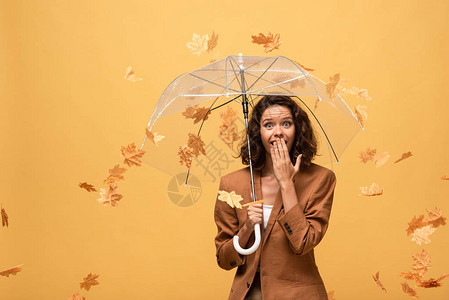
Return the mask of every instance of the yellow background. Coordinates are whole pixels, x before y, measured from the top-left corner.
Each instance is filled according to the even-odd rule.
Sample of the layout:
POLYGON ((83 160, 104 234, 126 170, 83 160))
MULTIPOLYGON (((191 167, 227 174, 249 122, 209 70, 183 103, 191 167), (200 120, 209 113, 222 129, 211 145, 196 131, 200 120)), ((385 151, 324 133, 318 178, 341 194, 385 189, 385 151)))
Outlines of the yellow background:
MULTIPOLYGON (((445 1, 206 1, 1 1, 0 104, 0 170, 1 203, 10 217, 10 226, 0 228, 0 271, 23 263, 23 270, 15 276, 0 277, 0 299, 65 299, 79 289, 79 284, 88 273, 99 274, 99 285, 81 293, 89 299, 226 299, 234 273, 219 269, 215 262, 213 208, 218 184, 204 183, 201 199, 192 207, 180 208, 172 204, 167 195, 167 185, 171 178, 147 166, 128 170, 118 188, 124 196, 117 207, 105 207, 97 203, 98 193, 88 193, 76 185, 84 180, 99 188, 109 169, 121 162, 120 146, 143 140, 143 130, 164 88, 178 75, 209 63, 211 54, 192 55, 185 45, 194 33, 203 34, 219 33, 217 51, 220 58, 241 52, 247 55, 265 55, 263 47, 251 43, 251 34, 274 32, 281 34, 282 46, 269 55, 284 55, 316 70, 313 74, 324 80, 338 72, 352 85, 368 89, 373 101, 348 100, 352 108, 359 103, 368 105, 366 131, 358 135, 342 157, 342 166, 335 168, 338 180, 329 230, 316 251, 318 265, 328 290, 335 290, 335 299, 409 299, 401 290, 399 273, 410 271, 412 263, 411 255, 426 249, 432 258, 432 267, 425 276, 434 278, 449 272, 449 228, 443 225, 434 232, 429 245, 417 246, 404 232, 413 216, 427 213, 426 208, 438 207, 449 217, 449 181, 439 180, 442 175, 449 176, 448 141, 449 132, 447 91, 449 74, 449 2, 445 1), (368 147, 389 152, 392 157, 383 167, 360 163, 358 153, 368 147), (384 196, 362 198, 359 187, 376 182, 385 189, 384 196), (124 79, 125 68, 130 65, 143 80, 133 83, 124 79), (371 276, 378 271, 388 292, 384 293, 377 287, 371 276), (408 150, 414 156, 397 164, 392 163, 408 150)), ((430 289, 416 288, 420 299, 449 299, 449 279, 444 279, 442 287, 430 289)))

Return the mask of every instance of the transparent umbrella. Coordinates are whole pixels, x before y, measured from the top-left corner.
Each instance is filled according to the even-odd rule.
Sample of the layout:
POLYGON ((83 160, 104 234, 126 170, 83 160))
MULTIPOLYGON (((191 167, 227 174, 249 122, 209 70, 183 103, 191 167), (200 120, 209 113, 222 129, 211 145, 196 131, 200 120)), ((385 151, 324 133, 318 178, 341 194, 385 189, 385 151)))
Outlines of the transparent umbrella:
MULTIPOLYGON (((309 73, 296 63, 285 57, 262 57, 237 55, 227 57, 195 70, 181 75, 171 82, 161 96, 147 126, 147 133, 141 147, 145 152, 144 161, 163 172, 172 175, 178 175, 185 172, 185 184, 190 176, 195 176, 202 180, 214 182, 227 172, 243 167, 237 158, 240 142, 248 142, 249 137, 246 133, 249 112, 260 96, 269 95, 285 95, 297 100, 298 104, 308 113, 318 137, 320 147, 316 162, 323 164, 339 163, 342 153, 359 130, 363 128, 345 102, 335 91, 335 86, 327 84, 309 73)), ((234 239, 234 246, 240 254, 250 254, 256 250, 260 242, 259 229, 257 227, 255 244, 249 249, 240 248, 237 235, 234 239)), ((253 201, 256 201, 255 197, 252 165, 250 164, 251 181, 253 201)))

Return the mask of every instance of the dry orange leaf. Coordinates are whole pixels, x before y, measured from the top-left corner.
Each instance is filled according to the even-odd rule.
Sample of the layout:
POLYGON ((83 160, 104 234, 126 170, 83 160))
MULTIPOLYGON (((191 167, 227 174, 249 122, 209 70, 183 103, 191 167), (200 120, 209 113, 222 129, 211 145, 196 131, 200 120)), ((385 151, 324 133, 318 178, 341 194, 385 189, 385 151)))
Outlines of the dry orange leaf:
POLYGON ((148 130, 148 128, 146 128, 146 134, 147 138, 151 141, 157 146, 158 142, 162 140, 165 136, 160 135, 156 132, 154 133, 148 130))
POLYGON ((376 168, 377 168, 383 165, 387 162, 390 157, 391 156, 387 153, 389 152, 383 152, 382 154, 378 155, 376 155, 374 159, 374 164, 375 162, 376 168))
POLYGON ((427 271, 431 266, 431 259, 427 251, 423 249, 421 253, 422 254, 416 254, 412 255, 412 259, 416 262, 415 263, 412 267, 412 268, 418 275, 418 277, 422 277, 427 271))
POLYGON ((215 34, 214 30, 211 37, 207 42, 207 51, 209 52, 213 50, 217 45, 218 39, 218 34, 215 34))
POLYGON ((228 106, 226 111, 222 112, 221 115, 220 115, 223 121, 222 125, 220 127, 220 131, 219 133, 223 140, 225 144, 227 144, 230 148, 234 148, 233 147, 234 142, 240 139, 235 122, 235 121, 237 117, 237 111, 232 108, 233 107, 228 106))
POLYGON ((306 67, 298 62, 294 60, 292 61, 295 63, 303 69, 307 71, 310 71, 311 72, 315 70, 307 67, 306 67))
POLYGON ((79 294, 79 292, 74 293, 71 297, 70 295, 67 299, 68 300, 85 300, 85 297, 79 294))
POLYGON ((420 215, 417 219, 415 215, 410 223, 408 223, 409 227, 406 230, 408 236, 410 236, 416 229, 421 228, 427 225, 427 223, 423 221, 424 217, 424 215, 420 215))
POLYGON ((428 225, 417 229, 413 232, 411 241, 414 241, 419 245, 423 244, 421 243, 427 244, 431 242, 430 238, 429 237, 436 229, 431 226, 432 225, 428 225))
POLYGON ((124 176, 123 175, 126 171, 128 169, 122 168, 121 169, 119 165, 115 165, 113 169, 109 169, 109 173, 110 175, 104 180, 104 184, 110 185, 116 182, 117 181, 124 180, 124 176))
POLYGON ((106 206, 108 205, 113 206, 115 206, 119 204, 117 202, 121 200, 123 196, 120 194, 118 194, 118 186, 115 184, 111 184, 110 186, 109 184, 109 189, 106 189, 100 188, 100 197, 97 201, 102 204, 106 206))
POLYGON ((360 187, 363 196, 375 196, 382 195, 383 193, 383 189, 378 185, 376 183, 372 183, 371 186, 367 187, 360 187))
POLYGON ((431 278, 427 280, 419 280, 417 284, 418 287, 429 288, 436 287, 440 287, 441 285, 440 281, 441 281, 446 278, 449 277, 449 274, 444 274, 437 279, 431 278))
POLYGON ((205 147, 205 143, 202 141, 200 136, 196 136, 195 134, 189 133, 188 135, 189 137, 187 146, 191 149, 195 157, 198 157, 201 152, 204 155, 206 155, 205 147))
POLYGON ((328 300, 336 300, 334 297, 335 291, 329 291, 328 294, 328 300))
POLYGON ((96 279, 100 276, 95 274, 90 273, 84 278, 82 283, 80 283, 80 288, 83 289, 83 288, 88 291, 89 291, 92 286, 97 285, 100 283, 96 279))
POLYGON ((402 283, 401 282, 402 288, 402 289, 404 292, 405 293, 409 296, 413 297, 414 298, 418 298, 416 291, 409 286, 406 282, 402 283))
POLYGON ((357 96, 357 97, 368 101, 372 100, 372 99, 368 94, 368 90, 366 89, 362 89, 354 86, 351 88, 339 88, 339 92, 340 91, 344 93, 357 96))
POLYGON ((182 114, 186 119, 190 118, 194 118, 193 116, 198 106, 199 105, 195 105, 193 106, 187 107, 183 113, 182 114))
POLYGON ((366 111, 367 107, 362 105, 357 105, 355 109, 355 113, 358 120, 361 125, 364 126, 364 121, 368 119, 368 116, 366 111))
POLYGON ((144 80, 141 78, 137 78, 135 75, 135 73, 131 66, 127 67, 125 75, 125 79, 126 79, 132 82, 136 82, 140 80, 144 80))
POLYGON ((360 152, 359 156, 361 160, 361 162, 366 163, 369 161, 374 161, 374 157, 375 157, 377 151, 376 149, 372 149, 369 147, 364 151, 360 152))
POLYGON ((420 276, 416 273, 409 272, 405 273, 406 272, 402 272, 398 275, 405 278, 406 279, 410 280, 414 280, 416 281, 420 279, 420 276))
POLYGON ((88 192, 97 191, 94 186, 89 184, 86 182, 81 183, 80 181, 79 186, 81 188, 83 188, 87 190, 88 192))
POLYGON ((182 146, 180 146, 178 151, 178 155, 180 159, 180 161, 179 161, 181 165, 186 165, 186 167, 190 169, 191 165, 191 161, 194 155, 194 154, 191 148, 186 145, 182 146))
POLYGON ((207 120, 209 115, 211 112, 208 108, 204 107, 198 107, 193 115, 194 123, 195 124, 203 120, 207 120))
POLYGON ((443 216, 442 215, 441 210, 440 210, 437 208, 433 209, 435 210, 430 209, 426 209, 428 213, 428 218, 425 219, 425 222, 428 224, 432 225, 432 227, 437 228, 437 227, 445 225, 446 223, 447 218, 443 216))
POLYGON ((186 44, 186 45, 190 50, 192 54, 200 56, 203 52, 208 50, 208 42, 209 38, 207 34, 202 36, 198 35, 200 34, 193 33, 193 36, 191 41, 187 43, 186 44))
POLYGON ((9 227, 9 223, 8 218, 9 218, 4 208, 2 206, 1 210, 2 226, 3 228, 4 226, 9 227))
POLYGON ((385 292, 387 292, 386 288, 383 285, 380 281, 379 276, 379 272, 377 272, 374 276, 373 274, 373 278, 376 283, 377 283, 378 287, 382 289, 385 292))
POLYGON ((340 74, 338 73, 329 78, 329 82, 326 85, 326 90, 328 94, 332 100, 334 99, 336 95, 335 91, 338 83, 340 79, 340 74))
POLYGON ((234 192, 236 191, 229 192, 222 190, 217 192, 219 193, 218 199, 225 202, 233 208, 235 208, 234 207, 242 209, 242 204, 239 202, 243 200, 243 198, 239 195, 234 192))
POLYGON ((449 180, 449 177, 445 176, 443 176, 439 179, 444 180, 449 180))
POLYGON ((9 277, 9 275, 18 275, 16 274, 22 270, 22 268, 23 264, 19 265, 14 267, 0 272, 0 276, 4 276, 9 277))
POLYGON ((145 152, 141 150, 136 149, 136 147, 134 143, 132 143, 125 147, 122 146, 121 150, 121 154, 124 159, 124 163, 131 167, 131 166, 135 165, 136 166, 141 166, 141 162, 140 159, 144 154, 145 152))
POLYGON ((410 152, 403 153, 399 159, 394 162, 395 163, 397 163, 403 160, 412 156, 413 154, 409 151, 410 152))
POLYGON ((267 33, 269 34, 265 36, 264 34, 260 33, 256 36, 257 35, 252 35, 252 42, 256 44, 263 45, 266 53, 273 51, 275 49, 279 49, 279 47, 281 43, 280 38, 280 34, 276 34, 274 35, 271 33, 267 33))

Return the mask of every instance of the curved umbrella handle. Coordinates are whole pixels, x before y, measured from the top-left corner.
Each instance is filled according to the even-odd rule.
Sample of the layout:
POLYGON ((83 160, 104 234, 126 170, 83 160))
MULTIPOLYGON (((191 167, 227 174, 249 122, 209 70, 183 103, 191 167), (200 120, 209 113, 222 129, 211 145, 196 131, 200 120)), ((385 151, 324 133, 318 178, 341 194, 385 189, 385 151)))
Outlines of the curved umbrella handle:
POLYGON ((239 240, 239 238, 236 234, 233 238, 233 243, 235 250, 239 253, 243 255, 249 255, 255 252, 259 246, 261 241, 260 225, 261 224, 257 223, 254 225, 255 237, 255 241, 253 245, 248 249, 244 249, 240 247, 239 240))

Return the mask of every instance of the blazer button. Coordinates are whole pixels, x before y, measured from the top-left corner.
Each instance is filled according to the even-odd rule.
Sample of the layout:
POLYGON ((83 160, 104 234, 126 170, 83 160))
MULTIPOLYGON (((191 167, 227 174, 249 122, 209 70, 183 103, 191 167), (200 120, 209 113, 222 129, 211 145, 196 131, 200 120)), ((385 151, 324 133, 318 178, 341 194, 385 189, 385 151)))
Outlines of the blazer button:
POLYGON ((290 229, 290 227, 288 223, 284 223, 284 225, 286 229, 290 229))
POLYGON ((236 262, 235 261, 231 261, 230 264, 231 266, 235 266, 236 264, 236 262))
POLYGON ((291 235, 292 235, 292 230, 288 229, 288 234, 291 235))

